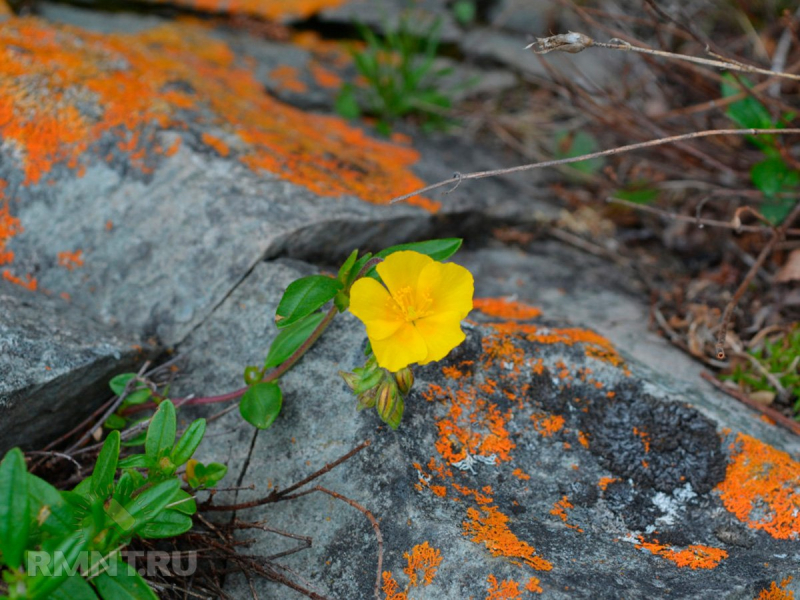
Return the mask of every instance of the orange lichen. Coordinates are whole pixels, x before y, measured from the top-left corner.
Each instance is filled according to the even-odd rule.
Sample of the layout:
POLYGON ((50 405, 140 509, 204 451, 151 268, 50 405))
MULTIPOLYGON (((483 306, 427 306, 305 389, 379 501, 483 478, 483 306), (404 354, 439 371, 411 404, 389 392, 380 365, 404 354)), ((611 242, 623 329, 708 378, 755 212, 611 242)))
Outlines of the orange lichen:
POLYGON ((453 379, 460 379, 464 377, 464 373, 459 370, 456 366, 445 366, 442 370, 443 374, 447 377, 453 379))
POLYGON ((562 329, 551 329, 545 332, 527 337, 532 341, 548 344, 562 343, 569 346, 579 343, 583 345, 587 356, 608 362, 614 366, 624 366, 624 362, 608 339, 592 331, 578 328, 566 328, 562 329))
POLYGON ((476 298, 474 301, 474 308, 489 316, 515 320, 527 320, 535 318, 541 315, 541 310, 523 303, 507 300, 503 298, 476 298))
POLYGON ((501 512, 495 506, 483 506, 480 513, 476 508, 469 508, 467 512, 468 520, 463 522, 463 533, 475 543, 483 544, 493 556, 504 557, 514 564, 525 565, 534 569, 548 571, 552 569, 552 564, 546 560, 536 555, 535 549, 526 542, 519 539, 508 527, 509 517, 501 512))
MULTIPOLYGON (((6 250, 6 245, 10 239, 23 231, 19 219, 11 215, 7 204, 4 203, 0 205, 0 265, 10 264, 13 260, 14 256, 13 252, 6 250)), ((0 185, 0 200, 2 200, 2 193, 4 185, 0 185)))
POLYGON ((553 508, 550 512, 551 515, 558 516, 569 528, 574 529, 580 532, 583 532, 582 528, 572 524, 568 523, 568 515, 566 511, 575 508, 569 501, 566 495, 556 502, 553 508))
MULTIPOLYGON (((85 168, 86 152, 110 136, 117 136, 115 148, 105 156, 111 161, 119 154, 143 173, 151 172, 161 155, 177 151, 177 145, 162 150, 155 139, 159 130, 214 126, 240 139, 243 149, 239 159, 251 169, 268 171, 323 196, 355 195, 365 201, 382 204, 392 197, 424 186, 424 182, 407 170, 419 157, 415 150, 376 140, 338 118, 308 114, 269 97, 251 71, 236 64, 236 57, 224 43, 210 36, 202 26, 175 23, 134 34, 102 34, 62 25, 53 25, 32 17, 9 19, 0 31, 0 136, 13 153, 14 161, 22 171, 25 186, 45 182, 56 165, 63 164, 79 173, 85 168), (86 111, 86 105, 99 108, 86 111)), ((425 198, 411 202, 435 212, 439 205, 425 198)), ((298 3, 280 3, 284 8, 298 3)))
POLYGON ((14 275, 6 268, 2 273, 3 279, 20 286, 30 291, 35 291, 38 287, 38 281, 28 273, 24 279, 14 275))
POLYGON ((530 417, 536 430, 544 437, 551 437, 561 430, 565 424, 565 418, 559 415, 549 415, 542 413, 534 413, 530 417))
POLYGON ((794 600, 795 597, 793 591, 785 589, 792 580, 794 578, 790 576, 781 581, 779 585, 773 581, 768 589, 763 589, 755 600, 794 600))
MULTIPOLYGON (((340 77, 334 72, 314 62, 309 65, 310 72, 316 83, 321 87, 329 89, 337 89, 341 87, 342 81, 340 77)), ((394 143, 401 143, 396 140, 392 139, 394 143)))
POLYGON ((208 133, 204 132, 201 137, 203 143, 212 148, 222 157, 227 157, 230 153, 230 149, 226 143, 223 140, 208 133))
POLYGON ((531 577, 528 581, 525 586, 525 590, 526 590, 532 593, 543 593, 543 590, 540 584, 540 580, 535 577, 531 577))
POLYGON ((390 571, 384 571, 382 575, 383 582, 382 589, 386 600, 407 600, 409 590, 421 586, 427 586, 434 580, 438 568, 442 561, 441 550, 432 548, 427 541, 413 547, 411 553, 405 552, 404 557, 408 564, 402 569, 409 581, 404 590, 400 592, 400 587, 390 571), (421 578, 417 572, 421 573, 421 578))
POLYGON ((522 470, 522 469, 518 468, 512 471, 512 475, 516 477, 521 480, 528 480, 530 479, 530 475, 526 473, 522 470))
POLYGON ((578 435, 578 440, 582 447, 586 448, 587 450, 589 447, 589 441, 587 435, 583 432, 579 431, 577 435, 578 435))
POLYGON ((619 480, 618 478, 605 476, 598 481, 598 487, 604 492, 610 484, 615 482, 619 480))
POLYGON ((278 89, 299 93, 303 93, 307 91, 307 85, 299 78, 299 74, 297 68, 287 65, 281 65, 271 71, 269 77, 276 82, 278 89))
POLYGON ((650 442, 649 435, 647 432, 639 430, 636 426, 633 429, 633 434, 639 437, 642 441, 644 448, 644 453, 649 453, 650 449, 650 442))
POLYGON ((57 257, 58 259, 58 265, 65 268, 70 271, 74 270, 75 268, 83 266, 82 250, 78 250, 71 252, 66 251, 58 253, 57 257))
POLYGON ((679 567, 688 567, 693 570, 700 569, 712 569, 717 567, 721 561, 728 557, 728 553, 724 550, 702 545, 690 545, 686 549, 678 551, 674 550, 668 545, 659 544, 657 540, 653 540, 653 542, 645 542, 640 535, 639 539, 641 543, 636 545, 636 548, 649 550, 652 554, 668 559, 673 562, 679 567))
POLYGON ((776 421, 767 415, 766 414, 762 414, 759 418, 764 422, 770 425, 775 425, 776 421))
POLYGON ((328 40, 323 38, 315 32, 308 30, 294 33, 291 38, 293 45, 303 48, 309 51, 315 59, 327 64, 338 68, 342 68, 352 63, 352 51, 360 51, 366 45, 362 42, 351 42, 344 43, 334 40, 328 40))
POLYGON ((800 463, 792 460, 788 454, 778 450, 752 437, 740 433, 731 448, 732 453, 725 478, 717 488, 725 508, 751 528, 764 530, 776 539, 797 539, 800 534, 800 470, 800 463))
POLYGON ((487 581, 489 584, 488 594, 485 600, 515 600, 521 598, 521 594, 518 583, 512 580, 504 580, 499 582, 494 575, 489 575, 487 581))
POLYGON ((334 8, 343 4, 348 0, 203 0, 146 0, 155 3, 167 3, 187 7, 193 10, 211 13, 222 13, 234 15, 244 14, 256 16, 269 21, 288 19, 306 19, 324 9, 334 8))

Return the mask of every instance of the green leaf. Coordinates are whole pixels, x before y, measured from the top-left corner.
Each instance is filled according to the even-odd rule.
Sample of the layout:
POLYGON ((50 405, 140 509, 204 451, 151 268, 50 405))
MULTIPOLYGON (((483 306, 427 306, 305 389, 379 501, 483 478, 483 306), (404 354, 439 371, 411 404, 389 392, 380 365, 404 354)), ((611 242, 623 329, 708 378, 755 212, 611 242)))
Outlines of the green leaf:
POLYGON ((452 8, 456 20, 462 25, 467 25, 473 22, 476 17, 476 6, 474 0, 457 0, 452 8))
POLYGON ((147 431, 147 435, 145 445, 146 454, 156 462, 162 457, 169 454, 172 450, 175 440, 177 423, 175 409, 171 401, 165 400, 159 406, 151 421, 147 431))
MULTIPOLYGON (((774 128, 775 124, 769 112, 764 105, 752 96, 751 95, 732 103, 728 106, 726 113, 728 117, 743 128, 774 128)), ((724 74, 722 78, 721 91, 724 98, 739 94, 742 90, 732 75, 728 74, 724 74)), ((753 87, 750 82, 742 80, 748 88, 753 87)))
POLYGON ((350 271, 346 282, 344 286, 348 288, 354 281, 357 276, 361 271, 366 264, 372 257, 372 253, 367 253, 356 261, 350 271))
POLYGON ((309 337, 325 317, 325 313, 319 312, 310 315, 281 330, 271 345, 265 362, 264 369, 267 369, 278 366, 291 356, 309 337))
POLYGON ((337 280, 341 282, 344 286, 348 282, 351 271, 357 260, 358 256, 358 249, 355 249, 349 256, 339 269, 337 276, 337 280))
POLYGON ((194 497, 186 491, 182 489, 178 489, 178 490, 173 497, 167 507, 170 510, 174 510, 187 515, 194 515, 197 511, 196 502, 194 497))
POLYGON ((617 198, 638 204, 649 204, 655 201, 659 196, 659 192, 657 189, 650 187, 637 187, 633 186, 626 189, 617 190, 613 195, 617 198))
POLYGON ((118 468, 123 469, 146 468, 151 468, 155 465, 155 461, 147 455, 140 454, 136 454, 127 457, 119 461, 118 468))
POLYGON ((157 596, 141 576, 123 560, 117 557, 115 567, 115 575, 112 576, 109 572, 104 572, 98 575, 93 581, 99 595, 104 600, 158 600, 157 596))
POLYGON ((145 490, 133 499, 124 507, 131 517, 136 520, 136 529, 156 518, 172 500, 180 486, 180 482, 176 479, 170 479, 145 490))
POLYGON ((295 281, 288 286, 280 302, 276 312, 276 325, 280 328, 286 327, 319 309, 330 300, 343 288, 343 284, 338 280, 322 275, 312 275, 295 281))
POLYGON ((259 383, 249 388, 243 396, 239 406, 241 415, 246 421, 260 429, 266 429, 271 426, 281 410, 282 402, 282 394, 279 386, 273 383, 259 383))
POLYGON ((49 593, 49 600, 96 600, 98 598, 93 589, 85 579, 79 575, 74 575, 69 577, 57 588, 49 593))
POLYGON ((787 198, 782 199, 768 200, 761 207, 761 213, 771 222, 776 225, 782 223, 786 218, 798 201, 797 199, 787 198))
POLYGON ((121 442, 121 446, 125 447, 129 447, 144 446, 146 441, 147 431, 145 430, 137 434, 133 437, 127 440, 121 442))
MULTIPOLYGON (((599 145, 596 139, 589 133, 583 130, 579 130, 574 132, 563 131, 556 135, 556 148, 555 152, 556 158, 571 158, 593 153, 599 150, 599 145)), ((569 164, 570 167, 586 175, 593 175, 602 169, 606 161, 601 157, 590 159, 569 164)))
POLYGON ((206 428, 206 423, 205 419, 197 419, 186 430, 183 434, 172 452, 172 461, 176 467, 184 464, 190 459, 200 444, 205 434, 206 428))
POLYGON ((346 119, 354 120, 360 117, 361 113, 358 101, 356 97, 355 89, 351 84, 347 83, 341 89, 335 100, 334 108, 337 114, 346 119))
POLYGON ((28 536, 30 510, 28 494, 28 475, 24 456, 19 448, 12 448, 0 463, 0 560, 9 567, 15 569, 20 567, 28 536))
POLYGON ((109 381, 109 386, 113 393, 118 396, 122 395, 129 381, 130 381, 136 377, 136 373, 124 373, 116 376, 109 381))
POLYGON ((120 435, 119 431, 112 431, 106 439, 98 457, 92 476, 91 492, 101 498, 106 498, 112 494, 113 486, 119 457, 120 445, 120 435))
POLYGON ((127 405, 137 405, 142 404, 151 398, 152 394, 152 390, 148 388, 143 388, 132 392, 125 398, 124 403, 127 405))
POLYGON ((203 487, 212 487, 221 480, 222 480, 227 473, 228 469, 225 465, 218 463, 211 463, 204 467, 204 474, 202 480, 203 487))
POLYGON ((30 504, 30 516, 37 521, 42 531, 55 536, 72 534, 75 530, 74 515, 73 511, 56 488, 33 474, 28 474, 28 493, 30 504))
POLYGON ((137 531, 138 535, 146 539, 160 539, 174 537, 185 533, 191 529, 193 525, 192 518, 177 511, 168 509, 159 514, 156 518, 149 522, 137 531))
POLYGON ((449 258, 457 252, 462 244, 463 240, 458 238, 448 238, 444 239, 440 239, 396 245, 378 252, 375 256, 381 258, 385 258, 391 254, 400 251, 414 251, 429 256, 437 261, 443 261, 449 258))
POLYGON ((124 429, 127 424, 127 419, 120 415, 116 414, 112 414, 105 420, 104 426, 109 429, 116 430, 124 429))
POLYGON ((59 587, 69 577, 78 572, 78 561, 80 554, 88 548, 88 539, 84 531, 77 531, 68 537, 61 539, 55 539, 50 543, 43 545, 42 552, 48 554, 50 559, 46 564, 49 571, 40 572, 35 576, 29 577, 29 596, 36 600, 43 599, 49 599, 51 592, 59 587))

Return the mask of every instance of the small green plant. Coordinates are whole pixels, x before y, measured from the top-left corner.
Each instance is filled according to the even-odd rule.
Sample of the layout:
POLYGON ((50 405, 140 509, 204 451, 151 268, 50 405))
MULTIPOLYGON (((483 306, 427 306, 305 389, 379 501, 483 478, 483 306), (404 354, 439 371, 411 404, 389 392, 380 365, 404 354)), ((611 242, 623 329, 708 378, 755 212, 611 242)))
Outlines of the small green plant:
POLYGON ((791 331, 772 341, 765 340, 763 346, 747 352, 759 365, 750 360, 736 364, 732 373, 720 376, 720 379, 734 381, 749 392, 766 391, 778 395, 781 390, 775 388, 774 382, 778 382, 790 401, 794 401, 793 408, 796 420, 800 420, 800 326, 795 326, 791 331))
MULTIPOLYGON (((758 147, 766 157, 751 168, 750 175, 753 185, 762 192, 766 200, 761 209, 761 213, 774 224, 780 224, 791 211, 798 201, 798 187, 800 187, 800 171, 791 167, 782 155, 777 137, 772 135, 748 136, 748 140, 758 147)), ((764 105, 752 96, 748 96, 729 105, 725 114, 733 121, 744 128, 780 129, 785 127, 784 122, 792 121, 794 114, 784 114, 781 119, 775 120, 764 105)), ((732 75, 726 73, 722 82, 722 95, 728 97, 738 94, 741 90, 732 75)), ((744 82, 749 88, 750 82, 744 82)))
POLYGON ((467 26, 472 24, 476 20, 477 14, 477 4, 475 0, 456 0, 452 6, 452 11, 455 18, 462 26, 467 26))
POLYGON ((185 464, 189 489, 213 486, 226 474, 226 466, 215 464, 202 466, 191 458, 205 435, 206 422, 202 419, 194 421, 176 442, 176 413, 171 401, 163 400, 152 418, 146 432, 143 453, 120 459, 121 434, 116 429, 107 436, 91 475, 70 491, 60 491, 40 478, 28 472, 23 454, 17 447, 9 451, 0 464, 0 600, 30 599, 101 600, 156 599, 156 595, 139 573, 122 558, 122 551, 134 538, 157 539, 177 536, 192 529, 192 515, 197 511, 194 496, 182 486, 177 470, 185 464))
POLYGON ((344 118, 355 119, 363 113, 378 118, 377 130, 387 136, 391 131, 391 123, 403 117, 413 114, 421 118, 426 127, 443 128, 448 124, 447 111, 452 107, 451 94, 441 88, 441 79, 453 72, 450 68, 434 69, 440 37, 441 19, 437 19, 425 31, 414 30, 407 19, 402 19, 397 29, 388 31, 382 39, 365 26, 359 24, 358 29, 366 44, 365 49, 351 53, 358 72, 366 84, 358 87, 348 83, 343 86, 336 101, 336 109, 344 118))

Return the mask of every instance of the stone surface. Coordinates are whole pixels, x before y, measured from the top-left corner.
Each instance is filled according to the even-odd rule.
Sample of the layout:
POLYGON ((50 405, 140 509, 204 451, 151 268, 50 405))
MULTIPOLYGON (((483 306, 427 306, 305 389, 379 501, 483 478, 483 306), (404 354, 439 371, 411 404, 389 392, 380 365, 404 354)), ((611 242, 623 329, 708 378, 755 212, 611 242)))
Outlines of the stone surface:
MULTIPOLYGON (((393 196, 421 187, 425 180, 449 178, 454 171, 486 166, 466 160, 448 161, 404 145, 376 139, 338 118, 304 112, 266 95, 248 60, 240 57, 205 27, 187 24, 154 25, 154 21, 129 15, 85 22, 103 33, 32 18, 11 20, 0 33, 2 45, 13 49, 0 62, 4 116, 0 192, 9 203, 3 218, 10 223, 0 239, 4 277, 28 287, 69 294, 74 303, 107 324, 115 324, 168 345, 177 343, 208 316, 260 259, 282 255, 303 257, 334 256, 379 239, 383 245, 431 234, 449 220, 459 224, 465 213, 492 214, 517 206, 520 214, 529 210, 506 185, 493 182, 467 186, 448 196, 446 203, 424 198, 391 206, 382 206, 393 196), (22 69, 31 82, 20 88, 11 76, 22 69), (118 27, 135 33, 108 33, 118 27)), ((252 59, 270 55, 271 47, 251 38, 252 59)), ((83 11, 48 12, 52 17, 81 23, 83 11)))
POLYGON ((73 307, 65 308, 62 300, 55 301, 40 294, 21 297, 10 283, 0 281, 0 408, 0 455, 18 444, 28 449, 36 449, 81 420, 83 413, 94 409, 99 401, 108 397, 108 380, 116 374, 130 370, 146 358, 146 350, 131 336, 115 335, 73 307))
MULTIPOLYGON (((316 348, 282 380, 285 407, 270 431, 243 433, 234 412, 226 416, 208 458, 233 457, 228 483, 256 484, 256 490, 239 492, 238 501, 262 497, 274 486, 285 487, 340 456, 365 439, 373 440, 368 449, 318 482, 366 506, 380 521, 385 547, 381 598, 407 589, 411 598, 522 597, 527 586, 549 598, 592 597, 751 598, 800 569, 798 505, 799 464, 788 453, 726 427, 734 422, 754 425, 750 416, 743 421, 721 410, 714 420, 690 405, 699 404, 702 390, 656 377, 602 336, 548 312, 506 299, 491 298, 476 302, 466 342, 440 364, 416 369, 417 381, 399 431, 388 430, 371 410, 359 414, 335 371, 359 366, 365 341, 362 325, 348 313, 338 318, 316 348), (467 455, 477 458, 469 469, 463 462, 467 455)), ((274 333, 270 322, 283 285, 314 270, 306 265, 284 260, 259 264, 244 282, 186 342, 190 365, 177 393, 219 393, 240 385, 242 367, 260 362, 274 333)), ((318 492, 290 502, 244 511, 237 516, 250 520, 267 519, 270 526, 315 538, 312 548, 281 560, 320 592, 335 598, 372 598, 377 564, 375 535, 362 513, 318 492)), ((525 273, 533 265, 529 290, 539 283, 535 301, 546 298, 545 288, 558 280, 584 282, 570 263, 544 269, 539 259, 494 250, 464 254, 464 261, 477 271, 478 292, 497 293, 510 283, 497 271, 501 260, 525 273)), ((288 545, 284 539, 264 533, 247 552, 271 555, 288 545)), ((293 593, 267 581, 255 581, 256 590, 265 597, 295 598, 293 593)), ((248 582, 234 577, 227 583, 233 598, 249 594, 248 582)), ((775 432, 771 437, 778 447, 797 452, 797 441, 775 432)), ((622 303, 625 293, 611 289, 604 298, 622 303)), ((597 307, 598 322, 609 325, 608 313, 597 307)), ((569 297, 561 297, 561 314, 570 311, 569 297)), ((570 253, 547 247, 547 254, 568 257, 570 253)))

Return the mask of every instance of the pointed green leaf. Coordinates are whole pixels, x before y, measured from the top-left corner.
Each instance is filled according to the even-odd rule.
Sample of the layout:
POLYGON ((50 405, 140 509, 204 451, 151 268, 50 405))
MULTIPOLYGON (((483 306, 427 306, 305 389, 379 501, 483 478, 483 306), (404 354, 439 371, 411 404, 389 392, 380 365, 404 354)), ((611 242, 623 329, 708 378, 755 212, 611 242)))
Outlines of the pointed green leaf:
POLYGON ((74 575, 69 577, 57 588, 49 593, 49 600, 96 600, 98 598, 93 589, 85 579, 79 575, 74 575))
POLYGON ((146 539, 160 539, 174 537, 185 533, 191 529, 193 525, 192 518, 177 511, 168 509, 160 513, 156 518, 149 522, 137 531, 138 535, 146 539))
POLYGON ((71 534, 75 529, 74 512, 64 499, 59 491, 47 482, 32 474, 28 474, 28 479, 30 507, 30 516, 36 521, 43 532, 54 536, 71 534))
POLYGON ((324 304, 331 300, 343 287, 342 283, 336 279, 322 275, 313 275, 295 281, 289 285, 283 295, 276 312, 276 323, 279 328, 286 327, 321 308, 324 304))
POLYGON ((136 373, 124 373, 116 376, 110 380, 109 385, 113 393, 119 396, 123 393, 128 382, 136 377, 136 373))
POLYGON ((109 497, 112 491, 119 457, 120 443, 120 432, 115 430, 110 433, 106 439, 98 457, 92 476, 91 490, 97 497, 104 498, 109 497))
POLYGON ((204 467, 204 472, 201 483, 204 488, 212 487, 220 481, 227 473, 228 469, 225 465, 218 463, 211 463, 204 467))
POLYGON ((309 337, 325 317, 325 313, 319 312, 310 315, 281 330, 271 345, 265 362, 264 369, 267 369, 278 366, 291 356, 309 337))
POLYGON ((28 475, 24 456, 19 448, 12 448, 0 463, 0 562, 14 569, 20 567, 28 536, 30 511, 28 493, 28 475))
POLYGON ((282 402, 282 394, 279 386, 273 383, 259 383, 249 388, 244 394, 240 403, 240 413, 245 420, 260 429, 265 429, 271 426, 281 410, 282 402))
POLYGON ((337 275, 337 280, 344 284, 348 281, 349 275, 358 257, 358 249, 354 249, 340 268, 337 275))
POLYGON ((171 401, 165 400, 160 404, 158 409, 152 419, 148 428, 145 446, 147 456, 156 461, 171 452, 175 442, 177 422, 175 410, 174 406, 171 401))
POLYGON ((152 468, 155 463, 148 455, 136 454, 127 457, 121 460, 118 465, 120 469, 143 468, 152 468))
POLYGON ((145 490, 140 494, 134 498, 124 507, 128 514, 136 521, 135 528, 137 529, 146 523, 158 517, 158 516, 172 500, 180 486, 180 482, 176 479, 170 479, 145 490))
POLYGON ((187 515, 192 515, 197 512, 196 501, 194 497, 186 491, 182 489, 178 489, 178 490, 173 497, 167 507, 170 510, 174 510, 187 515))
POLYGON ((462 245, 463 240, 456 238, 432 240, 396 245, 377 253, 375 257, 385 258, 391 254, 400 251, 414 251, 429 256, 437 261, 443 261, 455 254, 462 245))
POLYGON ((114 575, 105 571, 92 580, 98 593, 103 600, 158 600, 157 596, 142 577, 126 562, 118 558, 114 575))
POLYGON ((197 419, 186 430, 181 437, 172 453, 172 461, 176 467, 185 464, 192 456, 200 444, 205 434, 206 428, 206 423, 205 419, 197 419))

